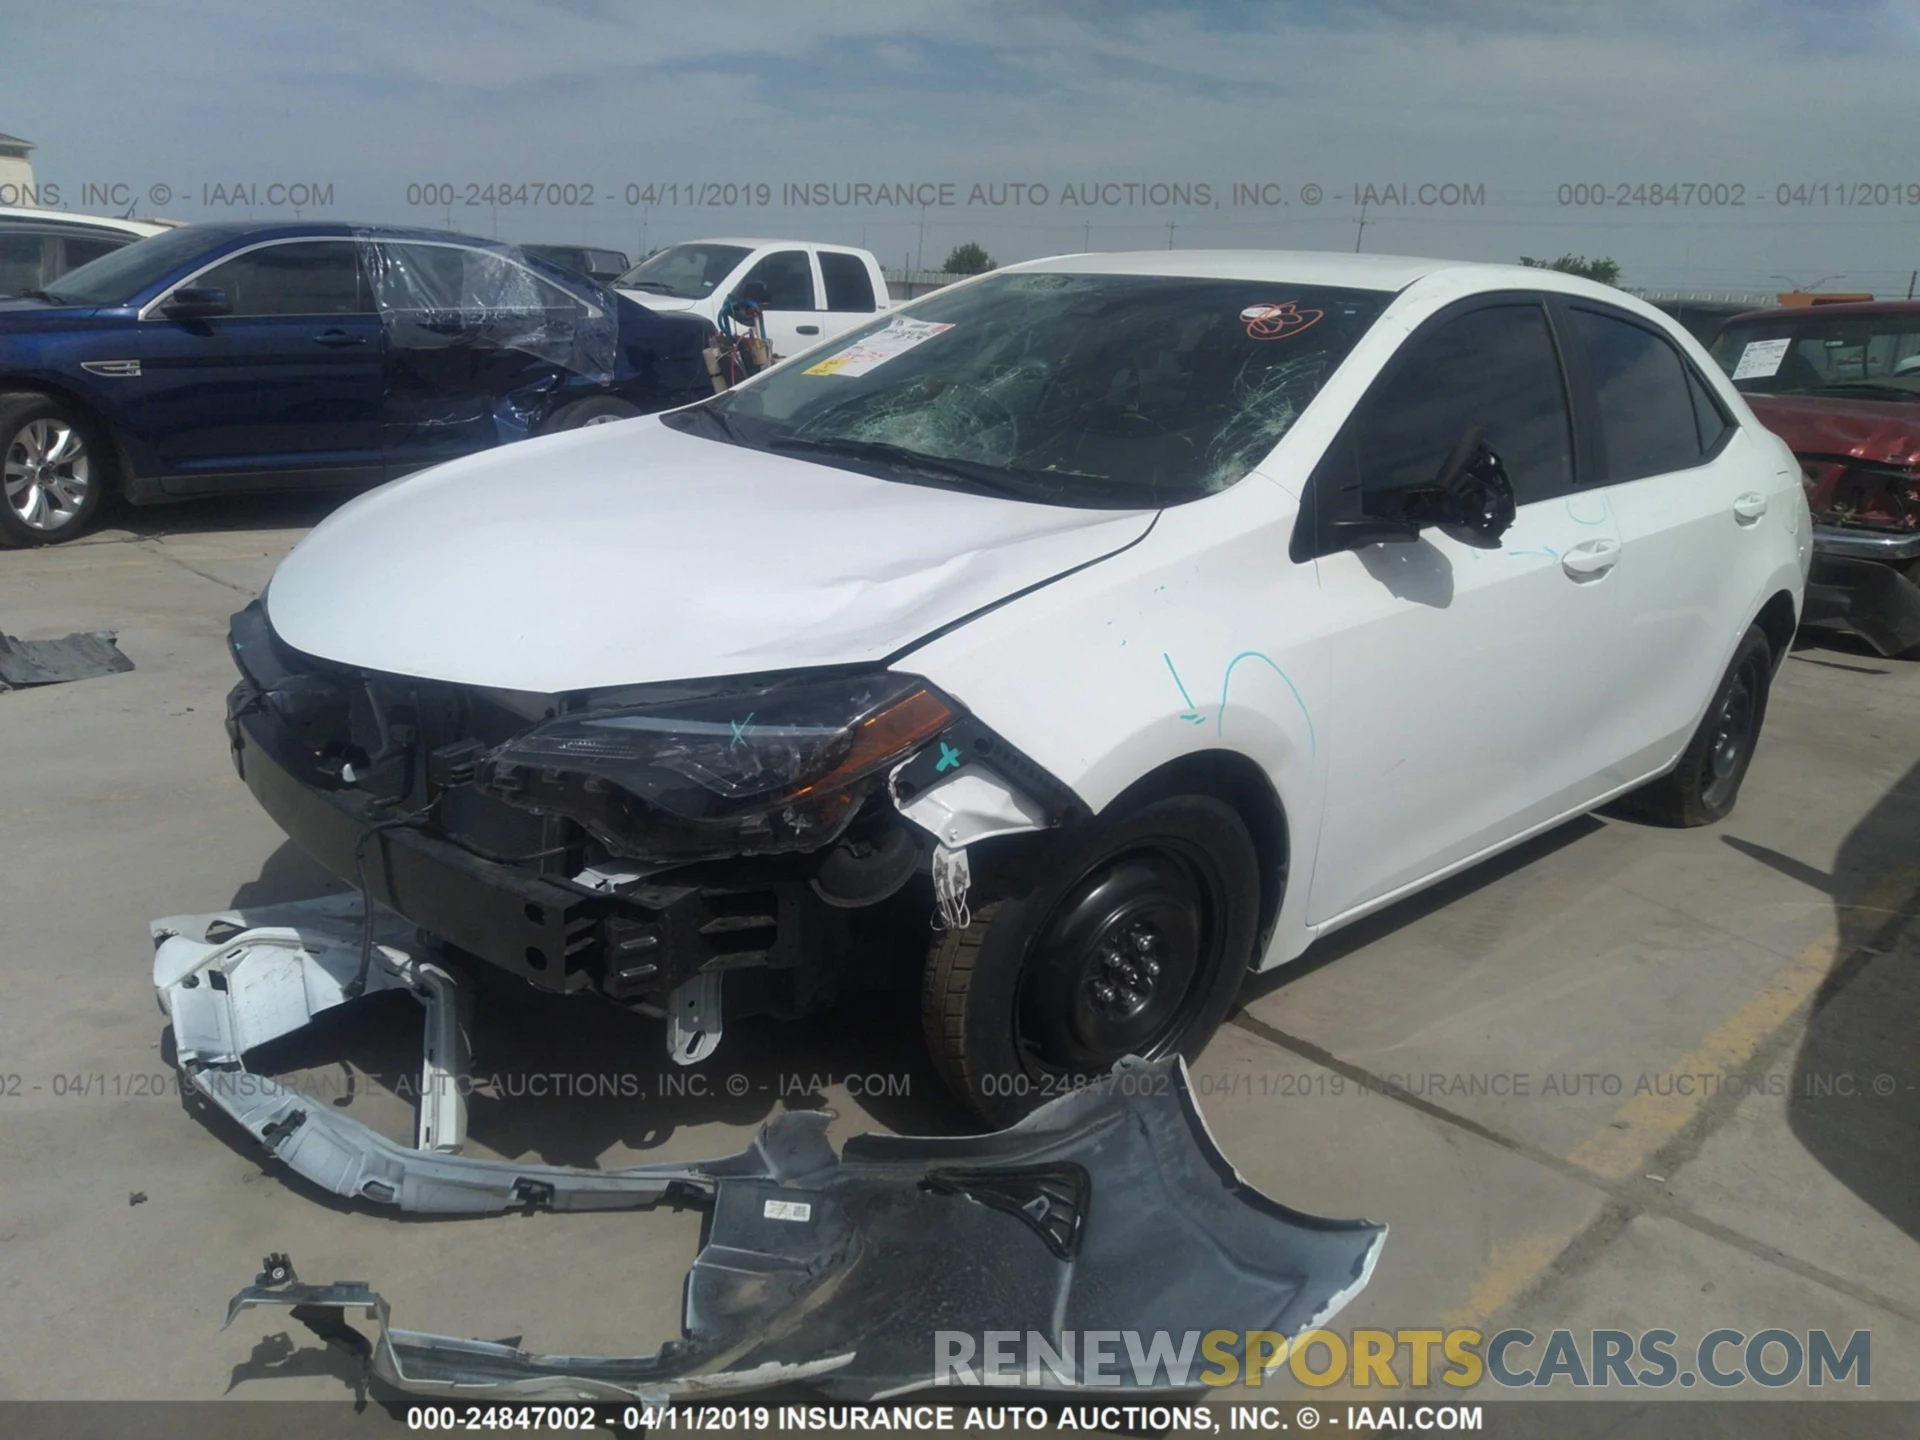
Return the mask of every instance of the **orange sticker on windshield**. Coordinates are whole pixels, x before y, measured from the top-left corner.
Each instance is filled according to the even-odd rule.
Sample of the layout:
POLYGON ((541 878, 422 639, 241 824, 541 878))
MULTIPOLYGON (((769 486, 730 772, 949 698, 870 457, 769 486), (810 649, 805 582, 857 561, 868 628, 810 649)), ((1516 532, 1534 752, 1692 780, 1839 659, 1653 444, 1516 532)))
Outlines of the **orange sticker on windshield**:
POLYGON ((1242 310, 1239 318, 1245 323, 1248 338, 1255 340, 1276 340, 1297 334, 1323 318, 1323 310, 1298 310, 1296 301, 1250 305, 1242 310))

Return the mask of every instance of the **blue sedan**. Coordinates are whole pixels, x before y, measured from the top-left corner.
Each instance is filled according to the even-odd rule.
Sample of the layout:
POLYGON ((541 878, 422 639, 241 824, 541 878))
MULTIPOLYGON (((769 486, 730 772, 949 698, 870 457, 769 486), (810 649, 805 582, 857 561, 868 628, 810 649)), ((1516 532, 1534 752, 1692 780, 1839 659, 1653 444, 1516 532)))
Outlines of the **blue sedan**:
POLYGON ((0 306, 0 457, 5 463, 0 543, 55 544, 85 532, 109 491, 142 503, 245 490, 361 487, 530 434, 616 420, 692 401, 713 391, 702 353, 714 332, 703 318, 652 312, 614 291, 502 244, 441 232, 335 224, 193 225, 139 241, 0 306))

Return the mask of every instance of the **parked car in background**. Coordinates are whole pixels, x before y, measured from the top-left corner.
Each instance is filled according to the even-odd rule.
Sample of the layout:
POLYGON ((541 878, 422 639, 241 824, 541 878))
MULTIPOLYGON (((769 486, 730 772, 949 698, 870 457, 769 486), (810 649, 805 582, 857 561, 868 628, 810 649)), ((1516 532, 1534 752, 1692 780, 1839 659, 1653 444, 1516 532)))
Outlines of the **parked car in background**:
POLYGON ((1920 302, 1881 302, 1773 310, 1741 316, 1725 325, 1711 352, 1762 422, 1788 442, 1802 467, 1816 529, 1806 620, 1843 626, 1861 635, 1884 654, 1920 658, 1920 302))
POLYGON ((171 227, 148 221, 124 220, 85 214, 0 206, 0 299, 34 291, 64 274, 139 239, 161 234, 171 227))
POLYGON ((606 284, 612 284, 632 267, 627 255, 619 251, 595 247, 547 244, 525 244, 520 247, 522 252, 569 271, 606 284))
POLYGON ((1753 306, 1751 302, 1660 297, 1647 300, 1657 309, 1676 320, 1702 345, 1710 345, 1726 322, 1734 317, 1751 312, 1753 306))
POLYGON ((31 544, 60 542, 84 533, 109 489, 141 503, 237 490, 363 486, 536 433, 622 419, 713 393, 701 353, 714 329, 697 316, 657 314, 607 288, 500 244, 443 232, 331 224, 191 225, 138 241, 0 306, 0 460, 5 468, 0 540, 31 544))
POLYGON ((718 239, 683 242, 653 253, 619 279, 618 288, 651 309, 699 314, 718 326, 734 298, 749 299, 759 305, 766 333, 776 358, 793 355, 864 323, 892 306, 879 261, 865 249, 786 240, 718 239))
POLYGON ((1811 525, 1793 457, 1680 327, 1617 290, 1556 272, 1376 256, 1155 251, 1034 261, 950 286, 711 400, 623 426, 537 440, 362 496, 313 529, 234 624, 229 731, 241 776, 277 823, 326 867, 456 948, 551 992, 597 994, 669 1018, 673 1058, 703 1059, 733 1018, 816 1014, 856 984, 913 984, 939 1073, 986 1118, 1002 1121, 1134 1055, 1196 1054, 1228 1011, 1248 970, 1282 965, 1326 933, 1613 798, 1658 824, 1704 825, 1732 809, 1799 614, 1811 525))

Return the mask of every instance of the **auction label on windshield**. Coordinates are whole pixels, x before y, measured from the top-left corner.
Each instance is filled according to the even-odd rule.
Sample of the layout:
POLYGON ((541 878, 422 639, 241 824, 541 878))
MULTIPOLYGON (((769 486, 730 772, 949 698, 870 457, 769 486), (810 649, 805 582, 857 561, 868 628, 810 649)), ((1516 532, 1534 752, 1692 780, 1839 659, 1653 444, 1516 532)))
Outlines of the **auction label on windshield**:
POLYGON ((938 323, 898 318, 883 329, 814 364, 803 372, 808 375, 827 375, 856 376, 864 374, 893 358, 952 328, 952 323, 938 323))
POLYGON ((1735 381, 1751 378, 1764 378, 1774 376, 1779 370, 1790 342, 1789 338, 1749 342, 1744 348, 1731 377, 1735 381))

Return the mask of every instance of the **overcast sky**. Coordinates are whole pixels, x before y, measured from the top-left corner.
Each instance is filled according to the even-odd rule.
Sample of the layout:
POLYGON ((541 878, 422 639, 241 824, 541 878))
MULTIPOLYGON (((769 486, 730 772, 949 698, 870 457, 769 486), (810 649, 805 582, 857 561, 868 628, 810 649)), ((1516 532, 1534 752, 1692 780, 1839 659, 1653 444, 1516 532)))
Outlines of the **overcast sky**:
POLYGON ((582 240, 635 250, 700 235, 791 235, 868 244, 892 267, 975 239, 1003 262, 1067 250, 1237 246, 1351 249, 1501 260, 1575 252, 1615 257, 1628 284, 1779 288, 1780 279, 1903 295, 1920 250, 1920 0, 1619 0, 1585 6, 1537 0, 1277 0, 1187 5, 806 0, 666 5, 589 0, 271 4, 256 0, 4 2, 0 7, 0 131, 35 141, 36 178, 71 208, 105 209, 104 195, 180 219, 292 216, 267 202, 269 184, 331 186, 325 218, 426 223, 517 240, 582 240), (788 207, 787 185, 952 185, 952 204, 788 207), (1184 185, 1188 202, 1065 204, 1065 186, 1184 185), (688 189, 767 185, 766 206, 700 207, 688 189), (1693 205, 1653 205, 1654 186, 1695 185, 1693 205), (1361 234, 1356 185, 1376 187, 1361 234), (1235 183, 1265 187, 1256 203, 1235 204, 1235 183), (526 200, 593 197, 592 207, 517 202, 526 200))

